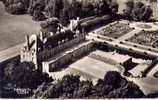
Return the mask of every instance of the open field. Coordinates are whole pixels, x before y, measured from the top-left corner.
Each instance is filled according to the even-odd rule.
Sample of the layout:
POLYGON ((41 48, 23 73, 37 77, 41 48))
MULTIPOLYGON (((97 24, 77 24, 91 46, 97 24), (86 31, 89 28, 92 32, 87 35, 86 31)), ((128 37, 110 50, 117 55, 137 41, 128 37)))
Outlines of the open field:
POLYGON ((4 8, 4 6, 1 1, 0 4, 0 51, 8 48, 12 46, 14 46, 23 42, 24 42, 24 36, 27 34, 31 34, 38 31, 40 28, 39 23, 37 22, 32 21, 32 20, 31 16, 27 15, 11 15, 6 12, 4 8))

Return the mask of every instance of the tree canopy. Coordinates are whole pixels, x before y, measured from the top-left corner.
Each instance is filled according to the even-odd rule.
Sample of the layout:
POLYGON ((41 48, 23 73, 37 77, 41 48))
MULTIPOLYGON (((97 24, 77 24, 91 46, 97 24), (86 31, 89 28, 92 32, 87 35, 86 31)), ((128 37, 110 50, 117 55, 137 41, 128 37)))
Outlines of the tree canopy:
POLYGON ((47 74, 41 73, 36 70, 35 71, 35 67, 33 63, 29 62, 25 62, 17 64, 15 61, 13 61, 9 63, 4 69, 4 74, 5 82, 6 80, 9 84, 10 83, 16 87, 23 88, 38 88, 36 87, 44 82, 49 81, 47 82, 51 81, 51 77, 50 79, 49 76, 47 74))
POLYGON ((99 79, 96 85, 95 85, 90 81, 81 81, 79 76, 68 75, 64 76, 62 80, 58 80, 55 84, 53 84, 47 89, 42 93, 43 95, 38 96, 42 98, 140 98, 144 97, 144 93, 139 89, 139 87, 132 82, 128 81, 124 78, 117 72, 113 71, 111 71, 106 74, 104 79, 99 79))
POLYGON ((33 20, 37 20, 37 21, 46 19, 47 18, 55 17, 59 18, 64 25, 68 24, 69 19, 71 19, 79 17, 83 18, 96 15, 113 14, 117 13, 118 9, 118 4, 112 0, 6 0, 4 3, 8 12, 14 14, 21 14, 26 13, 28 12, 32 17, 33 15, 33 20))
POLYGON ((137 1, 139 2, 135 2, 132 0, 128 0, 126 3, 126 9, 124 9, 124 11, 123 16, 128 19, 136 21, 148 21, 152 15, 153 13, 153 11, 149 5, 145 5, 143 2, 137 1))

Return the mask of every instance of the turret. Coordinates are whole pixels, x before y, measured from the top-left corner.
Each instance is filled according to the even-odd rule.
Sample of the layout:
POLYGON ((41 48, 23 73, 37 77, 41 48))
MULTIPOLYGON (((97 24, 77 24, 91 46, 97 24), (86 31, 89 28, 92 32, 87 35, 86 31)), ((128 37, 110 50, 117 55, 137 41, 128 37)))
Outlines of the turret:
POLYGON ((29 50, 29 35, 26 35, 25 38, 26 45, 26 49, 29 50))
POLYGON ((42 32, 40 30, 39 36, 41 41, 43 41, 44 37, 42 32))

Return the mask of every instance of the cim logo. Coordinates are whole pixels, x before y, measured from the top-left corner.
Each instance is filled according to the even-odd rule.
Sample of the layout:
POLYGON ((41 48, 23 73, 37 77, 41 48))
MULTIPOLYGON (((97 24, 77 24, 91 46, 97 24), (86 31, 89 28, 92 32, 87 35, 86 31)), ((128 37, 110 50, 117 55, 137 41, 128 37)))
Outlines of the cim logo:
POLYGON ((32 89, 24 89, 18 88, 13 90, 16 91, 17 94, 29 94, 31 90, 32 89))

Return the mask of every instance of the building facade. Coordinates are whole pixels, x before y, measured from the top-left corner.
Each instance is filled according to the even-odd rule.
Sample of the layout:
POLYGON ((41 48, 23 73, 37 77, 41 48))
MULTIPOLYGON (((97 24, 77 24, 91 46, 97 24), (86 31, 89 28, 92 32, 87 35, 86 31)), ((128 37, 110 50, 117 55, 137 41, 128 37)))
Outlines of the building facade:
POLYGON ((25 37, 25 41, 24 45, 21 49, 21 53, 20 58, 21 56, 21 62, 27 61, 28 62, 33 62, 35 65, 36 69, 39 69, 40 71, 44 70, 42 68, 42 62, 52 58, 59 53, 65 50, 66 49, 71 47, 75 45, 80 43, 85 40, 85 34, 81 33, 78 32, 80 31, 72 31, 67 28, 63 27, 60 25, 58 26, 55 32, 42 32, 42 31, 38 34, 26 35, 25 37))

